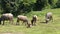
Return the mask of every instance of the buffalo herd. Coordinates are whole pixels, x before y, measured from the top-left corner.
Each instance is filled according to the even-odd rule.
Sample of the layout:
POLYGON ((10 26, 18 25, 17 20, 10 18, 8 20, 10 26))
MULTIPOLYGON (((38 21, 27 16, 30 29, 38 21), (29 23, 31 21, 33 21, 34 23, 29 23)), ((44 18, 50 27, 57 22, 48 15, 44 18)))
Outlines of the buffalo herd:
MULTIPOLYGON (((24 24, 28 26, 26 27, 32 27, 30 26, 36 25, 37 19, 38 18, 37 15, 33 15, 31 20, 29 20, 27 16, 22 15, 18 15, 16 21, 16 25, 19 25, 19 21, 23 21, 21 22, 26 23, 24 24)), ((14 20, 13 19, 13 14, 9 13, 4 13, 6 14, 2 14, 0 18, 0 24, 1 24, 4 25, 5 20, 9 20, 9 23, 13 24, 14 20), (2 24, 2 23, 3 23, 3 24, 2 24)), ((52 14, 53 13, 49 12, 47 14, 46 12, 45 19, 45 23, 47 23, 51 20, 53 20, 52 14)))

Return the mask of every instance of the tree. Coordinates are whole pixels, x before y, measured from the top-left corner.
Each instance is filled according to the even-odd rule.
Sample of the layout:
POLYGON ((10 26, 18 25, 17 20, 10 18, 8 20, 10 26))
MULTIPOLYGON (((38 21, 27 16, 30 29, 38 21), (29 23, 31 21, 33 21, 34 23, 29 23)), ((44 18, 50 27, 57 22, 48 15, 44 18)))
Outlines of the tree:
POLYGON ((37 0, 35 4, 34 10, 38 10, 39 11, 43 9, 47 3, 47 1, 45 0, 37 0))
POLYGON ((56 4, 56 8, 60 8, 60 0, 58 0, 56 4))
POLYGON ((36 1, 35 0, 31 1, 33 0, 1 0, 1 7, 3 8, 3 12, 1 13, 11 13, 15 15, 15 16, 19 14, 26 13, 30 12, 32 10, 31 6, 32 8, 32 4, 36 1))

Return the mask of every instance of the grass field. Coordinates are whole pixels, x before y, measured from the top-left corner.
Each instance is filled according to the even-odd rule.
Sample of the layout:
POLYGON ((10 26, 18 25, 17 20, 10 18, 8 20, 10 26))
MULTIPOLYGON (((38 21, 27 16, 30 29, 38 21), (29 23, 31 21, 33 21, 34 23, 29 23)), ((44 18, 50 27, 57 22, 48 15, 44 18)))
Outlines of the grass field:
MULTIPOLYGON (((37 21, 37 25, 30 28, 25 28, 27 27, 21 24, 21 25, 12 25, 7 22, 5 22, 5 25, 0 25, 0 33, 6 33, 10 32, 8 33, 19 34, 60 34, 60 9, 45 9, 45 10, 38 12, 40 11, 35 12, 31 12, 27 14, 28 18, 31 19, 31 18, 35 13, 38 17, 39 21, 37 21), (40 23, 43 22, 45 19, 45 17, 44 17, 47 12, 52 12, 53 14, 53 22, 50 21, 48 24, 44 23, 40 23)), ((16 23, 16 18, 15 17, 14 21, 15 19, 14 24, 16 23)))

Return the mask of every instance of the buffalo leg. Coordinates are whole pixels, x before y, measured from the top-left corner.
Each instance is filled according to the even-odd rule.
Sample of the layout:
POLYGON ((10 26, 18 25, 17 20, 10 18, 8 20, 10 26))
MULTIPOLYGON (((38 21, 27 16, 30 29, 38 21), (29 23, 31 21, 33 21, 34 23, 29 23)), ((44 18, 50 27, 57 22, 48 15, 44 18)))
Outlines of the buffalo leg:
POLYGON ((5 22, 3 19, 3 24, 4 26, 4 22, 5 22))
POLYGON ((10 23, 13 24, 13 20, 10 20, 10 23))
POLYGON ((16 25, 19 25, 19 20, 17 18, 17 22, 16 25))
POLYGON ((31 20, 31 23, 33 27, 33 20, 31 20))
POLYGON ((36 25, 36 21, 34 21, 34 25, 36 25))
POLYGON ((1 25, 1 20, 0 23, 1 25))
POLYGON ((48 23, 47 19, 46 22, 47 23, 48 23))
POLYGON ((53 23, 53 20, 52 15, 50 21, 51 19, 53 23))
POLYGON ((26 26, 28 23, 27 19, 26 21, 23 21, 23 24, 24 22, 26 26))

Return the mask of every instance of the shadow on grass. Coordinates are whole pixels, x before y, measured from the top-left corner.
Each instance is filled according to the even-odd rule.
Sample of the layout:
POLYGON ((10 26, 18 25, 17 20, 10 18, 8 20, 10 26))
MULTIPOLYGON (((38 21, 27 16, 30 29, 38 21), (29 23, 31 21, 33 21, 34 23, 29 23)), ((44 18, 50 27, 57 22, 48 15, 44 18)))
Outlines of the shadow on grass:
POLYGON ((42 23, 47 23, 45 22, 39 22, 42 23))

